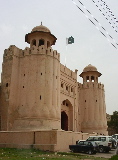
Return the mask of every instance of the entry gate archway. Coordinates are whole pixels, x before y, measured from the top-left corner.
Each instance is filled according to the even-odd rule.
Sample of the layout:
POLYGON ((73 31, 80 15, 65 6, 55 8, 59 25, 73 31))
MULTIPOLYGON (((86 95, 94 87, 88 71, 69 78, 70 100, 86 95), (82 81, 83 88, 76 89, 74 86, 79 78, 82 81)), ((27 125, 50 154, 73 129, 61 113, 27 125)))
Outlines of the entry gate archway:
POLYGON ((67 99, 63 101, 61 105, 61 129, 67 131, 73 131, 73 107, 69 100, 67 100, 67 99))

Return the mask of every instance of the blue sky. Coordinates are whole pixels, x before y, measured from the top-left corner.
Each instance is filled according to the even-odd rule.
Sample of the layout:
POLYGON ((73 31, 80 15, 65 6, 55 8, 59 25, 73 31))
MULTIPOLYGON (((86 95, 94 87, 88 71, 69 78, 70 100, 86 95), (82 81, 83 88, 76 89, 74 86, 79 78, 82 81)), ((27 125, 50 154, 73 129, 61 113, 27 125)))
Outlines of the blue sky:
MULTIPOLYGON (((112 43, 118 43, 118 33, 112 28, 108 22, 95 5, 92 0, 81 0, 84 6, 81 5, 78 0, 73 0, 84 12, 83 14, 71 0, 10 0, 0 0, 0 48, 0 72, 2 69, 2 64, 4 49, 8 48, 10 45, 14 45, 22 49, 30 45, 25 42, 25 34, 31 32, 32 28, 41 24, 42 20, 43 25, 49 28, 53 34, 57 37, 57 41, 53 49, 59 51, 61 58, 61 63, 65 65, 65 54, 66 56, 66 66, 72 70, 78 69, 78 81, 82 83, 82 78, 79 77, 79 75, 88 64, 91 64, 97 67, 98 71, 102 73, 102 75, 98 80, 105 85, 106 107, 107 113, 112 114, 116 109, 118 112, 118 70, 118 49, 114 48, 111 44, 100 32, 96 27, 100 28, 101 30, 101 26, 105 28, 106 32, 102 30, 105 34, 107 33, 112 36, 112 43), (67 52, 66 49, 66 37, 74 36, 75 43, 67 46, 67 52), (99 24, 97 22, 94 26, 88 19, 89 17, 93 21, 92 15, 98 20, 99 24), (86 7, 91 13, 90 15, 86 11, 86 7), (88 16, 88 18, 85 17, 88 16)), ((118 0, 104 0, 118 21, 118 0)), ((94 0, 97 4, 103 5, 101 0, 98 1, 94 0)), ((112 25, 118 25, 118 23, 114 24, 114 22, 112 19, 112 25)), ((110 36, 109 40, 111 40, 110 36)))

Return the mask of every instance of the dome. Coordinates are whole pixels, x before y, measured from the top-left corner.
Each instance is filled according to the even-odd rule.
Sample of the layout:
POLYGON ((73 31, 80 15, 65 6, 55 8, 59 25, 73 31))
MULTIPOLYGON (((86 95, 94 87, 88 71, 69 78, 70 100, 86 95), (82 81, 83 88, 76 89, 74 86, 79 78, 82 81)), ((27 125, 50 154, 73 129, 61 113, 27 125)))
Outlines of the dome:
POLYGON ((97 68, 96 67, 91 65, 90 63, 89 65, 84 68, 83 71, 84 72, 93 71, 97 71, 97 68))
POLYGON ((36 31, 40 31, 47 32, 51 33, 49 29, 41 24, 40 26, 37 26, 32 29, 32 32, 36 31))

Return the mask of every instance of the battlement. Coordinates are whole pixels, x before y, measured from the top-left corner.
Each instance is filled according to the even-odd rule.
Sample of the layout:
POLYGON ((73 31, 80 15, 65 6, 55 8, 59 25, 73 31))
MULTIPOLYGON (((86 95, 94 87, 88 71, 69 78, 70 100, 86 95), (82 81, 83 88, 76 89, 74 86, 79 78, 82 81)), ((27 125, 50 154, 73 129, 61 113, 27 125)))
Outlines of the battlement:
POLYGON ((62 72, 68 76, 76 80, 77 80, 77 70, 74 71, 76 72, 74 72, 65 66, 61 64, 60 65, 60 71, 62 72))
POLYGON ((44 45, 38 47, 38 48, 35 46, 30 47, 32 48, 27 47, 23 50, 18 48, 14 45, 12 45, 7 49, 5 49, 3 57, 5 58, 6 57, 11 56, 24 57, 26 56, 36 54, 34 55, 43 54, 54 57, 55 58, 60 61, 60 54, 55 50, 54 50, 50 47, 49 47, 46 49, 44 45))
POLYGON ((79 83, 78 84, 78 88, 82 89, 83 87, 83 89, 92 88, 97 88, 105 90, 104 89, 104 85, 100 83, 92 82, 87 82, 83 84, 79 83))

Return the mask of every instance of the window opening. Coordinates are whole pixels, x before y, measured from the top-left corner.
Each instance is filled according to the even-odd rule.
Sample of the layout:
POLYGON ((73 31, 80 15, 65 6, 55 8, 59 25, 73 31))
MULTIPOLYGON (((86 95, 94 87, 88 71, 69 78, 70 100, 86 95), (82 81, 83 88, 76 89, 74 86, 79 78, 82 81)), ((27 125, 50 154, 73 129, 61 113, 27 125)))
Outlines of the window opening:
POLYGON ((89 82, 89 76, 86 76, 86 82, 89 82))
POLYGON ((63 83, 61 83, 61 87, 63 88, 63 83))
POLYGON ((45 40, 41 39, 39 41, 39 46, 44 45, 44 41, 45 40))
POLYGON ((8 83, 6 83, 6 87, 8 87, 8 83))
POLYGON ((63 105, 65 105, 65 99, 63 102, 63 105))
POLYGON ((94 76, 91 76, 91 81, 94 82, 94 76))
POLYGON ((41 99, 41 94, 40 96, 40 101, 41 99))

